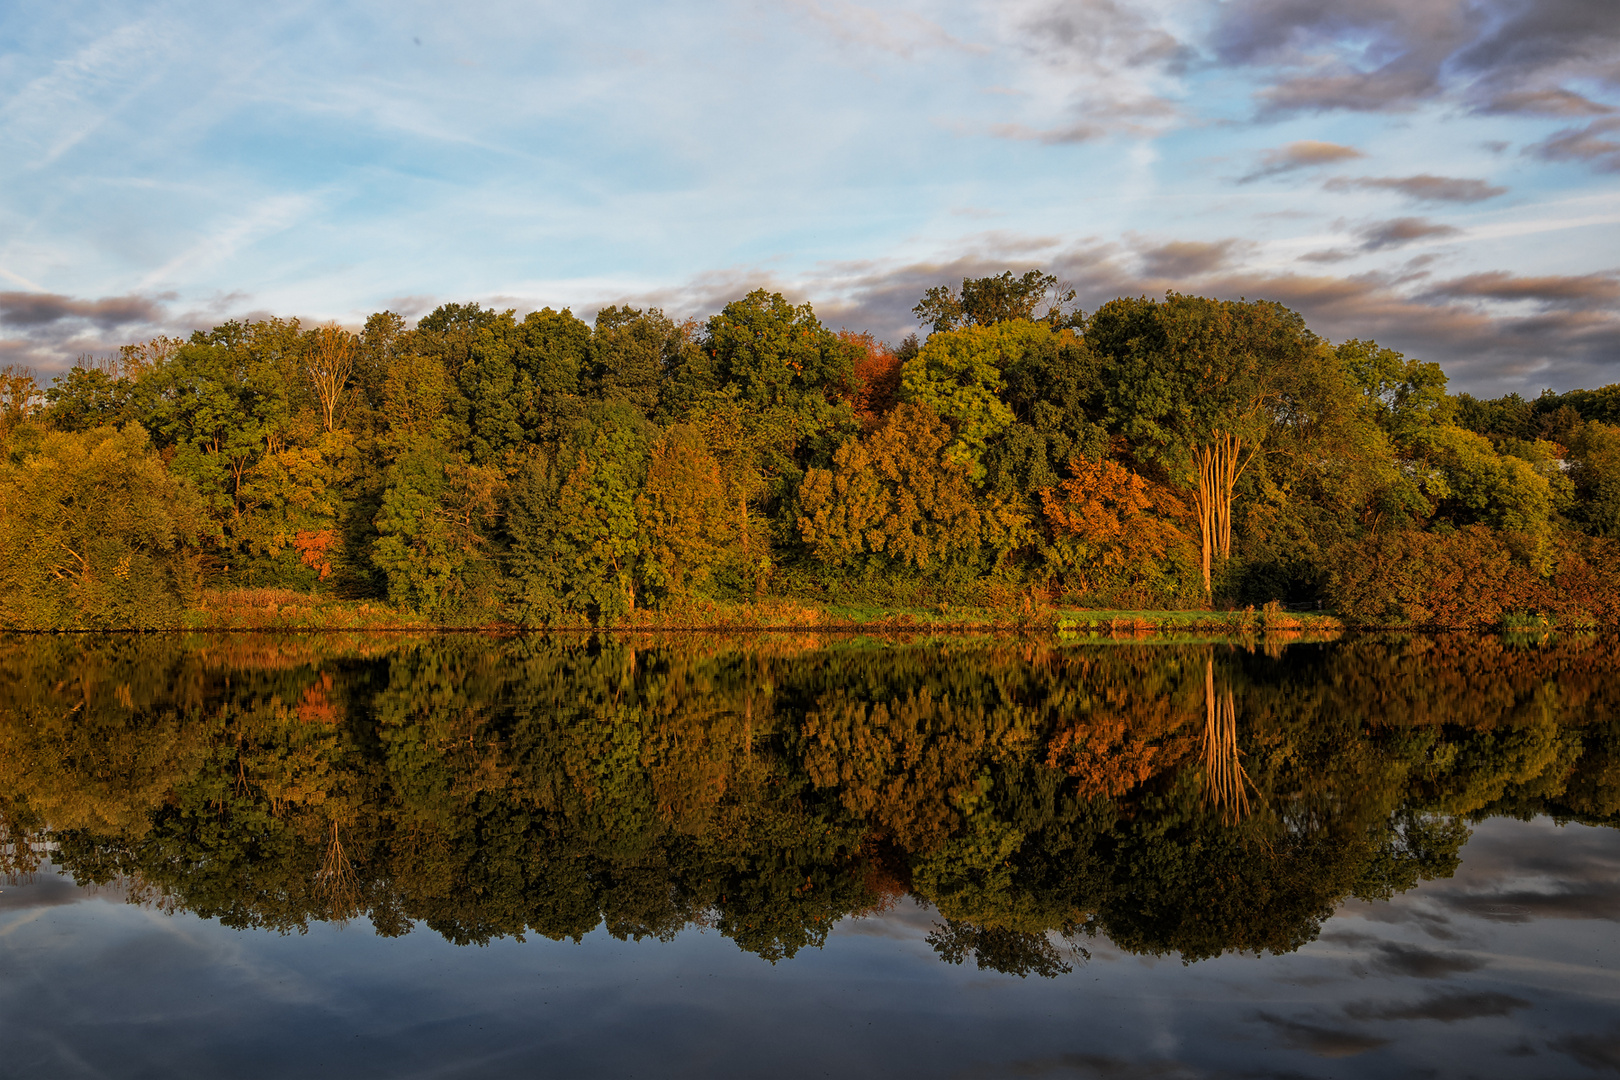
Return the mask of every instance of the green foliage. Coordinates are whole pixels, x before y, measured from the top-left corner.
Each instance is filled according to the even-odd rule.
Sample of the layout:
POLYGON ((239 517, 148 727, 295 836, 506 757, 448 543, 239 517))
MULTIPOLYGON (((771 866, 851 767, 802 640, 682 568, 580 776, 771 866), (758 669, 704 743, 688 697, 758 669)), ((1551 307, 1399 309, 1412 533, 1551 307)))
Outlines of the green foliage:
MULTIPOLYGON (((509 563, 519 618, 537 625, 581 615, 605 623, 636 610, 643 583, 643 534, 637 518, 636 499, 647 470, 648 436, 646 421, 622 404, 596 413, 593 424, 582 425, 554 453, 532 455, 514 482, 507 526, 512 539, 509 563)), ((664 550, 654 558, 662 579, 664 550)))
MULTIPOLYGON (((580 622, 807 590, 819 596, 854 588, 870 599, 1032 605, 1076 589, 1103 603, 1184 603, 1180 544, 1148 543, 1100 576, 1097 552, 1121 552, 1050 515, 1046 495, 1068 485, 1071 460, 1125 470, 1191 512, 1178 527, 1196 542, 1203 604, 1327 600, 1341 551, 1374 549, 1369 538, 1485 527, 1540 584, 1531 590, 1536 610, 1595 620, 1615 606, 1600 539, 1620 536, 1613 388, 1488 401, 1447 397, 1441 369, 1360 338, 1329 346, 1280 304, 1180 296, 1114 299, 1084 321, 1053 275, 1032 268, 930 289, 915 310, 934 332, 893 347, 866 334, 827 329, 811 307, 756 289, 705 321, 678 324, 659 310, 607 306, 589 327, 566 310, 543 309, 522 317, 472 304, 445 304, 412 326, 392 311, 372 314, 358 334, 334 325, 306 331, 294 320, 230 321, 182 340, 159 338, 79 363, 43 393, 25 370, 0 370, 0 453, 14 464, 35 453, 44 435, 138 426, 149 432, 160 466, 204 513, 189 560, 205 587, 296 589, 311 612, 344 598, 382 598, 438 622, 580 622), (1572 589, 1568 603, 1547 599, 1552 580, 1572 589)), ((1106 491, 1068 493, 1072 505, 1123 506, 1106 491)))
POLYGON ((0 623, 15 628, 153 628, 178 623, 180 610, 196 589, 195 542, 207 530, 200 501, 185 480, 165 470, 142 427, 132 424, 122 430, 99 428, 84 432, 47 432, 20 457, 0 461, 0 570, 0 623))
POLYGON ((494 470, 469 464, 434 439, 417 441, 389 467, 376 525, 378 533, 371 559, 386 578, 389 600, 401 606, 441 620, 487 611, 494 600, 495 568, 488 531, 495 517, 501 479, 494 470))
POLYGON ((1398 442, 1403 442, 1428 425, 1448 423, 1455 412, 1455 404, 1445 393, 1447 379, 1439 365, 1410 359, 1394 350, 1378 346, 1376 342, 1351 339, 1335 347, 1335 356, 1353 380, 1380 426, 1398 442))
POLYGON ((1570 448, 1573 480, 1577 502, 1574 513, 1588 531, 1596 535, 1620 538, 1620 427, 1591 420, 1581 427, 1570 448))
POLYGON ((954 436, 947 456, 966 467, 970 478, 978 483, 986 474, 983 460, 988 444, 1012 423, 1015 415, 1002 398, 1003 371, 1049 345, 1052 331, 1045 325, 1021 320, 933 333, 915 358, 906 362, 902 371, 902 399, 923 406, 949 423, 954 436))
POLYGON ((1555 497, 1548 477, 1522 458, 1498 454, 1488 438, 1454 427, 1436 426, 1414 434, 1410 448, 1421 470, 1421 488, 1434 506, 1434 513, 1458 525, 1481 524, 1520 532, 1543 533, 1549 528, 1555 497))
POLYGON ((1016 279, 1010 270, 996 276, 963 280, 960 292, 941 285, 930 289, 912 310, 918 321, 937 333, 973 326, 985 327, 1008 321, 1042 321, 1054 328, 1080 325, 1079 313, 1068 310, 1076 295, 1073 289, 1063 289, 1055 277, 1033 268, 1016 279), (1038 313, 1044 303, 1046 310, 1038 313))

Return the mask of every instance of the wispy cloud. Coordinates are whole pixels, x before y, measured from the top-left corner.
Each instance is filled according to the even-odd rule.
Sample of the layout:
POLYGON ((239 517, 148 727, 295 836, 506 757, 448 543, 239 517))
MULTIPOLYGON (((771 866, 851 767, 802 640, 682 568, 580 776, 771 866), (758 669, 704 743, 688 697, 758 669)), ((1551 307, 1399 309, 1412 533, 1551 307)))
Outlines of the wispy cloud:
POLYGON ((1262 153, 1258 165, 1239 181, 1245 183, 1286 173, 1366 157, 1363 151, 1350 146, 1315 140, 1301 140, 1262 153))
POLYGON ((1620 171, 1620 117, 1612 117, 1592 121, 1583 127, 1563 129, 1527 149, 1527 153, 1544 161, 1557 162, 1573 161, 1585 163, 1604 171, 1620 171))
POLYGON ((1324 182, 1324 188, 1331 191, 1366 190, 1386 190, 1396 192, 1418 202, 1435 203, 1472 203, 1484 201, 1505 194, 1508 189, 1479 179, 1447 177, 1428 174, 1405 177, 1337 177, 1324 182))

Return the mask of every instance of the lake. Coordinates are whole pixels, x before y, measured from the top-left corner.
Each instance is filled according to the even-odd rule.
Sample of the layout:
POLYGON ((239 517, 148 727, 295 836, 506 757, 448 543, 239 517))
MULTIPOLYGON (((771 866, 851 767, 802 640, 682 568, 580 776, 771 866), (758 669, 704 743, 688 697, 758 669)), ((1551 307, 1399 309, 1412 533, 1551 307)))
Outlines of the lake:
POLYGON ((727 636, 57 635, 0 637, 0 1076, 79 1077, 821 1077, 1596 1076, 1620 1070, 1620 646, 1614 636, 1362 635, 1322 641, 1171 641, 954 636, 891 638, 781 633, 727 636))

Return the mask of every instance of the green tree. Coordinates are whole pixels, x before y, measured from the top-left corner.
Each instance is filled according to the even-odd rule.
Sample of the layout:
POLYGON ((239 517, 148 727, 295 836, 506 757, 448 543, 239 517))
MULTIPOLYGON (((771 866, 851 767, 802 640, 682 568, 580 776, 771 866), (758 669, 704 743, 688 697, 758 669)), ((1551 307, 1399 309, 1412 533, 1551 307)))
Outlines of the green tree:
POLYGON ((551 452, 531 454, 512 484, 507 527, 511 540, 509 564, 519 616, 528 623, 546 623, 573 616, 604 622, 636 610, 642 586, 642 534, 636 516, 636 499, 646 474, 649 445, 648 423, 633 408, 621 403, 602 407, 551 452))
POLYGON ((0 460, 0 607, 0 623, 23 628, 150 628, 177 623, 182 604, 193 598, 196 586, 195 545, 207 528, 200 501, 187 483, 165 469, 143 428, 131 422, 122 431, 102 427, 86 432, 47 432, 21 460, 0 460))
POLYGON ((1599 536, 1620 537, 1620 427, 1596 421, 1589 421, 1581 426, 1570 447, 1570 454, 1577 501, 1575 514, 1589 532, 1599 536))
POLYGON ((1023 319, 986 326, 977 325, 932 334, 916 356, 905 363, 902 373, 902 399, 923 406, 950 424, 954 435, 949 455, 965 467, 975 483, 987 474, 983 462, 987 446, 1013 422, 1013 411, 1001 398, 1004 370, 1049 344, 1052 331, 1046 326, 1023 319))
POLYGON ((1318 344, 1297 314, 1272 302, 1229 302, 1170 293, 1162 303, 1144 299, 1111 301, 1096 312, 1087 326, 1087 340, 1105 361, 1104 381, 1110 426, 1132 441, 1138 455, 1160 463, 1174 476, 1191 487, 1199 527, 1206 594, 1210 593, 1212 563, 1231 555, 1232 508, 1238 482, 1273 434, 1277 409, 1296 374, 1311 363, 1318 344))
POLYGON ((1069 311, 1076 294, 1073 289, 1062 289, 1056 277, 1033 268, 1016 279, 1010 270, 999 275, 963 280, 960 292, 943 285, 930 288, 913 309, 913 314, 935 333, 975 326, 986 327, 1002 322, 1020 320, 1045 322, 1054 329, 1080 325, 1079 313, 1069 311))

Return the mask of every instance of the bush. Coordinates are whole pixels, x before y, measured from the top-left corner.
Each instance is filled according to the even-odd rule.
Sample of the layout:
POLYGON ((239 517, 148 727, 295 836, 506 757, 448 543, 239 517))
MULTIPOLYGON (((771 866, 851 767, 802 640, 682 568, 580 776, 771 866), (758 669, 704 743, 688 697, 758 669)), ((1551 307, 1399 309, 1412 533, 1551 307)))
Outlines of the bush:
POLYGON ((1408 623, 1452 627, 1499 625, 1509 613, 1537 614, 1580 625, 1620 623, 1620 543, 1565 533, 1546 538, 1531 534, 1494 531, 1479 525, 1452 532, 1400 531, 1341 546, 1327 589, 1334 605, 1349 621, 1366 624, 1408 623))

